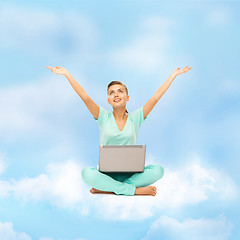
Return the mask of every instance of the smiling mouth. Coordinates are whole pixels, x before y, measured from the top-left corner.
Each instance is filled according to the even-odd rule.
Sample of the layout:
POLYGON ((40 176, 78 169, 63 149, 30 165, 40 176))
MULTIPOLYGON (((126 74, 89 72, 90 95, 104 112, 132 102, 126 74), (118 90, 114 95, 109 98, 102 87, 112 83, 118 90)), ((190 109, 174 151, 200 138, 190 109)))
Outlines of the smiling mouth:
POLYGON ((121 99, 117 99, 117 101, 115 99, 114 102, 119 102, 121 101, 121 99))

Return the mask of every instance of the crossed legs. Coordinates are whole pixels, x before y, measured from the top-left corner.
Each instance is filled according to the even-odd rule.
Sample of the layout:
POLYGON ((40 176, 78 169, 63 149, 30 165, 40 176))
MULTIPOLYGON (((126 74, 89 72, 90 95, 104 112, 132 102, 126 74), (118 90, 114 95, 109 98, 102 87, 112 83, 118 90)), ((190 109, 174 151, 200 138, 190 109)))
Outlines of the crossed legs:
POLYGON ((82 171, 82 175, 83 179, 88 185, 92 186, 91 193, 102 193, 122 195, 149 195, 156 196, 157 188, 153 186, 148 186, 163 177, 164 169, 160 165, 154 164, 156 165, 150 164, 143 169, 145 170, 141 173, 135 173, 130 176, 126 178, 124 174, 118 173, 113 176, 103 173, 99 172, 96 168, 90 167, 85 167, 82 171))

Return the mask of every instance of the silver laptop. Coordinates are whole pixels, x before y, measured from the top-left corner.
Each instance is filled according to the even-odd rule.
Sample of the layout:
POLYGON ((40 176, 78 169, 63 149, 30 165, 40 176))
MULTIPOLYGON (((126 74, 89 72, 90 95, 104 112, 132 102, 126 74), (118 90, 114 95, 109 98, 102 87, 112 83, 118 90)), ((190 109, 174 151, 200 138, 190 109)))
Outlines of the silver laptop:
POLYGON ((99 150, 99 164, 98 168, 100 172, 143 172, 144 170, 145 165, 146 145, 100 145, 99 150))

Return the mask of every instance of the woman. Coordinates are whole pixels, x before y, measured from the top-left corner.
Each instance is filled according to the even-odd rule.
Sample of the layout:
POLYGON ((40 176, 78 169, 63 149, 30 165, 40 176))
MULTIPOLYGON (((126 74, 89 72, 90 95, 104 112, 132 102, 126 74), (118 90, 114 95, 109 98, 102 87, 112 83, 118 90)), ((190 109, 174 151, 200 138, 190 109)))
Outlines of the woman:
MULTIPOLYGON (((64 67, 53 67, 47 66, 46 68, 57 74, 64 75, 68 80, 73 88, 81 98, 97 122, 100 128, 100 145, 135 145, 137 140, 138 131, 141 125, 146 119, 148 115, 159 100, 169 87, 174 79, 180 74, 185 73, 191 69, 188 65, 184 69, 176 68, 165 83, 161 86, 145 105, 130 113, 126 109, 126 105, 129 100, 127 87, 121 82, 117 81, 113 81, 109 84, 107 89, 108 97, 108 102, 113 108, 112 112, 108 111, 103 108, 98 106, 88 95, 85 91, 70 74, 64 67)), ((91 167, 85 167, 82 171, 82 177, 86 183, 93 187, 90 191, 92 193, 105 193, 121 195, 148 195, 155 196, 157 192, 157 187, 149 185, 162 178, 164 171, 160 165, 154 164, 148 164, 142 173, 102 173, 98 171, 98 169, 91 167)))

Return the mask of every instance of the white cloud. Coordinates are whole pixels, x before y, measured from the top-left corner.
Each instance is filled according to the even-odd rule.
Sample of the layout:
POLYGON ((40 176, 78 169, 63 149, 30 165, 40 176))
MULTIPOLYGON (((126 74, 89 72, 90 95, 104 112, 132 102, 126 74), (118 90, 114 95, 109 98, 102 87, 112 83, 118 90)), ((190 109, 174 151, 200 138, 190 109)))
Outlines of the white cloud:
MULTIPOLYGON (((3 240, 32 240, 32 239, 28 234, 20 232, 17 232, 17 231, 13 229, 13 224, 10 222, 3 222, 5 223, 0 222, 0 239, 3 240)), ((40 237, 39 240, 64 240, 62 239, 57 239, 46 237, 40 237)), ((74 240, 85 240, 82 238, 78 238, 74 240)))
POLYGON ((166 48, 169 47, 171 40, 169 36, 166 32, 166 29, 173 26, 173 23, 168 19, 163 18, 159 17, 149 17, 144 20, 141 24, 141 33, 127 45, 123 46, 109 54, 109 57, 115 64, 125 68, 130 68, 135 69, 142 72, 146 72, 154 70, 159 68, 159 66, 163 67, 167 57, 166 52, 166 48))
POLYGON ((208 240, 225 240, 229 239, 233 225, 223 216, 220 216, 215 219, 203 219, 205 218, 197 219, 187 219, 182 221, 166 216, 162 216, 154 222, 151 226, 147 234, 142 240, 146 240, 151 239, 151 240, 158 239, 160 235, 164 239, 173 240, 177 239, 182 240, 203 240, 201 239, 208 240))
POLYGON ((80 165, 73 161, 70 160, 64 163, 59 163, 49 164, 47 167, 47 173, 39 175, 35 178, 25 178, 18 181, 13 181, 12 184, 13 188, 12 193, 15 197, 29 201, 47 201, 54 205, 61 207, 76 207, 73 205, 77 203, 80 204, 83 200, 83 190, 85 190, 84 184, 81 178, 81 169, 80 165))
POLYGON ((166 177, 159 181, 159 189, 162 193, 158 195, 161 202, 162 207, 180 207, 187 204, 196 204, 202 201, 206 200, 211 197, 216 197, 222 199, 235 199, 237 190, 237 186, 234 182, 228 175, 213 168, 205 168, 198 164, 192 164, 188 166, 178 170, 173 171, 166 169, 166 177))
POLYGON ((13 224, 9 222, 1 223, 0 221, 0 239, 3 240, 31 240, 32 238, 28 235, 26 233, 22 233, 18 232, 13 229, 13 224))
POLYGON ((128 196, 118 196, 114 195, 98 197, 100 196, 91 196, 92 201, 95 206, 98 215, 102 218, 110 220, 127 220, 127 221, 144 219, 153 216, 160 211, 168 211, 181 208, 187 205, 192 205, 197 204, 208 199, 213 199, 224 202, 230 201, 236 198, 238 189, 234 181, 230 177, 223 173, 212 168, 205 168, 198 164, 194 164, 175 170, 165 168, 165 173, 163 178, 152 185, 156 186, 158 190, 156 197, 148 196, 136 196, 132 197, 128 196))
POLYGON ((46 174, 45 172, 36 177, 32 178, 26 177, 19 180, 11 179, 7 181, 0 181, 0 197, 8 197, 12 196, 18 199, 26 201, 31 201, 35 202, 44 201, 48 202, 53 205, 57 206, 61 208, 73 208, 79 210, 83 214, 88 214, 88 206, 84 204, 84 192, 89 191, 87 187, 83 181, 82 181, 80 164, 72 160, 69 160, 63 163, 52 163, 47 166, 46 174))
POLYGON ((189 165, 176 170, 165 169, 165 174, 163 178, 152 185, 157 186, 158 192, 155 197, 147 196, 102 195, 96 194, 94 195, 89 192, 90 188, 83 180, 81 176, 81 168, 80 164, 72 160, 61 163, 48 164, 46 172, 34 178, 24 178, 17 181, 15 180, 0 182, 0 186, 6 186, 2 191, 0 187, 0 196, 5 196, 10 195, 18 199, 22 199, 26 201, 46 201, 61 208, 76 209, 85 215, 89 214, 95 214, 100 218, 113 221, 122 220, 132 221, 144 219, 153 216, 158 212, 162 212, 181 208, 187 205, 193 205, 209 199, 213 199, 218 202, 228 204, 228 202, 236 199, 238 189, 234 181, 227 175, 215 169, 202 167, 200 163, 189 165))
POLYGON ((95 27, 91 20, 85 16, 78 13, 65 11, 60 13, 55 13, 51 11, 41 10, 34 8, 25 8, 10 6, 3 6, 0 11, 0 42, 2 47, 7 48, 22 50, 29 53, 38 55, 47 52, 48 56, 59 57, 61 56, 66 58, 69 56, 81 54, 81 55, 86 51, 94 44, 97 38, 97 32, 95 27))

